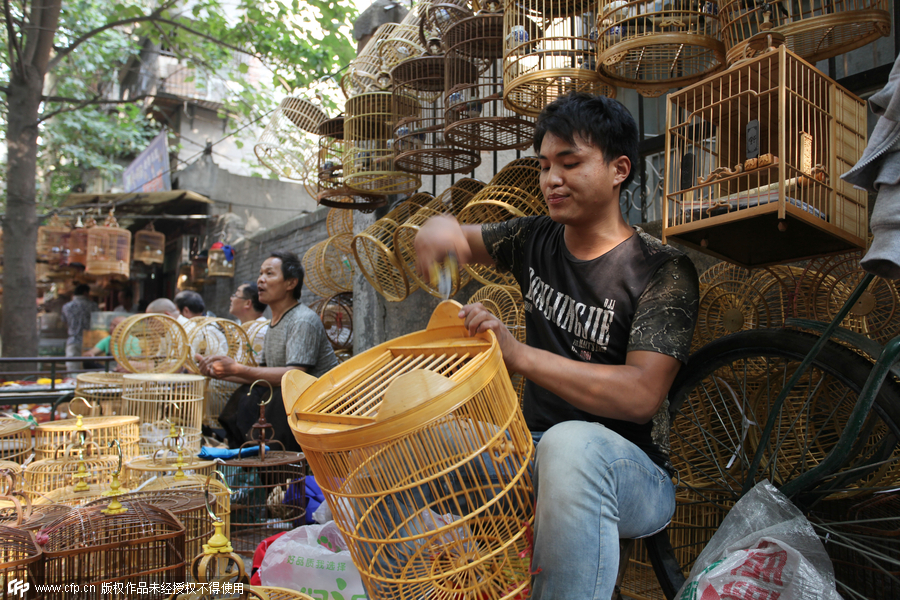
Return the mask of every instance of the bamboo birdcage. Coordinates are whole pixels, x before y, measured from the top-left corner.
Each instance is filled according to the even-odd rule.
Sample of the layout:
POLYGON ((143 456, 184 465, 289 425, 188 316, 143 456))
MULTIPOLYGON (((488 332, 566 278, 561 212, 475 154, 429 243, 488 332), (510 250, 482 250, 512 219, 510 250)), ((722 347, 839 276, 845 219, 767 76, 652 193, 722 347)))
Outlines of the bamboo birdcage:
POLYGON ((782 46, 667 97, 668 126, 662 237, 744 266, 760 266, 865 247, 868 223, 867 194, 838 178, 857 162, 867 142, 865 103, 782 46))
POLYGON ((336 367, 327 379, 318 380, 301 372, 287 374, 283 391, 290 424, 344 536, 371 599, 399 600, 448 595, 510 599, 528 593, 530 564, 528 533, 533 516, 532 486, 528 469, 535 450, 492 331, 470 336, 458 314, 461 304, 443 301, 434 312, 426 330, 401 337, 371 349, 336 367))
POLYGON ((112 209, 103 224, 89 229, 87 238, 88 252, 85 265, 85 273, 93 275, 110 275, 117 276, 127 279, 130 274, 131 246, 131 232, 118 226, 112 209))
POLYGON ((123 600, 134 597, 127 584, 147 589, 146 598, 162 600, 167 597, 167 593, 156 591, 185 581, 185 528, 170 512, 146 503, 135 502, 130 504, 125 512, 106 515, 107 507, 101 504, 82 508, 69 514, 44 530, 48 540, 43 546, 46 580, 50 582, 65 582, 79 587, 94 586, 97 591, 101 590, 101 582, 115 582, 125 584, 120 588, 111 585, 109 597, 123 600))
POLYGON ((188 358, 189 347, 187 341, 187 334, 177 320, 164 314, 149 313, 133 315, 121 323, 113 332, 110 347, 118 365, 128 372, 155 373, 170 373, 180 370, 188 358))
POLYGON ((0 524, 0 578, 4 583, 4 598, 25 597, 26 590, 31 590, 26 597, 32 599, 46 598, 43 592, 38 592, 36 586, 47 582, 44 565, 44 555, 32 532, 0 524), (21 596, 17 595, 17 590, 21 590, 21 596), (16 581, 21 587, 16 588, 16 581))
POLYGON ((340 85, 346 97, 349 98, 371 92, 383 91, 391 84, 388 72, 390 67, 385 68, 384 59, 391 61, 420 55, 425 52, 419 40, 419 33, 417 23, 384 23, 377 28, 369 40, 348 67, 347 71, 340 80, 340 85))
POLYGON ((82 219, 79 217, 74 228, 70 232, 68 240, 66 258, 66 264, 86 266, 88 255, 88 231, 97 225, 92 216, 87 216, 82 225, 82 219))
POLYGON ((117 416, 88 417, 51 421, 39 424, 34 431, 34 453, 37 460, 55 458, 57 448, 73 442, 80 431, 87 431, 86 439, 97 444, 101 455, 111 455, 108 444, 114 440, 119 440, 123 455, 127 460, 139 455, 139 421, 137 416, 121 415, 117 416))
POLYGON ((32 437, 29 423, 15 418, 5 418, 0 418, 0 459, 7 461, 12 461, 19 464, 23 463, 27 458, 31 452, 32 446, 32 437))
POLYGON ((263 350, 266 332, 268 332, 269 321, 252 321, 241 325, 247 335, 251 352, 248 352, 247 362, 245 363, 254 366, 258 363, 258 359, 263 350), (252 357, 252 363, 250 360, 252 357))
POLYGON ((152 221, 147 227, 134 233, 134 241, 133 260, 141 262, 148 265, 153 264, 163 264, 164 262, 166 237, 163 233, 155 231, 152 221))
POLYGON ((210 281, 207 263, 207 259, 200 255, 191 258, 190 271, 192 282, 196 285, 202 286, 210 281))
POLYGON ((254 148, 258 160, 278 176, 294 180, 305 180, 309 175, 310 158, 315 154, 316 145, 314 137, 308 134, 316 134, 319 126, 327 117, 323 110, 305 98, 285 97, 275 110, 254 148))
POLYGON ((190 348, 186 365, 191 372, 199 375, 200 369, 196 357, 226 356, 247 365, 249 340, 245 331, 236 322, 222 318, 200 318, 203 319, 188 331, 188 344, 190 348))
POLYGON ((392 146, 393 129, 392 125, 397 119, 416 118, 422 109, 417 98, 396 96, 390 92, 371 92, 352 97, 347 100, 344 136, 346 141, 342 163, 344 185, 359 194, 378 195, 399 194, 413 192, 422 184, 418 176, 398 170, 394 163, 395 152, 392 146))
POLYGON ((334 350, 341 350, 352 349, 353 337, 353 308, 352 293, 341 293, 317 302, 315 307, 309 305, 319 317, 325 330, 326 336, 334 350))
POLYGON ((329 238, 340 234, 353 234, 353 213, 342 210, 332 209, 328 211, 326 218, 326 230, 329 238))
POLYGON ((788 48, 797 55, 812 63, 843 54, 872 42, 882 36, 889 36, 891 29, 889 3, 885 0, 798 0, 791 3, 738 0, 721 0, 719 18, 728 62, 733 63, 753 52, 757 40, 768 32, 782 36, 788 48))
MULTIPOLYGON (((394 253, 406 274, 416 285, 435 297, 442 297, 436 284, 416 271, 416 255, 414 247, 415 237, 422 225, 431 217, 441 214, 457 215, 478 192, 486 186, 483 182, 470 178, 462 178, 413 214, 409 219, 398 227, 394 235, 394 253)), ((459 274, 458 282, 451 291, 451 297, 469 282, 469 273, 463 269, 459 274)))
POLYGON ((395 164, 397 169, 418 174, 445 174, 470 172, 481 164, 481 156, 477 151, 448 146, 443 135, 445 123, 444 94, 445 87, 470 87, 477 84, 478 70, 473 63, 462 58, 456 58, 451 66, 445 67, 445 58, 441 56, 424 56, 403 61, 391 70, 394 102, 393 138, 392 143, 396 151, 395 164), (412 115, 409 110, 410 98, 418 105, 418 110, 412 115), (445 78, 445 70, 448 78, 451 74, 459 79, 450 80, 445 78))
POLYGON ((430 2, 425 2, 420 4, 418 19, 420 38, 423 47, 431 54, 435 55, 440 54, 447 45, 447 38, 452 28, 461 21, 472 17, 474 13, 467 0, 439 0, 430 2))
POLYGON ((219 379, 209 378, 205 389, 204 404, 204 415, 203 424, 212 429, 221 429, 222 427, 218 419, 225 407, 228 401, 241 384, 219 379))
POLYGON ((348 210, 356 209, 368 212, 386 204, 386 198, 382 195, 366 195, 344 185, 345 172, 343 163, 346 150, 349 146, 344 136, 344 115, 324 121, 319 128, 319 143, 316 199, 319 204, 332 208, 348 210))
POLYGON ((196 474, 186 474, 184 478, 177 478, 173 475, 158 475, 143 484, 141 491, 155 491, 160 490, 183 491, 191 490, 204 492, 209 489, 211 495, 215 497, 214 512, 217 517, 221 519, 224 525, 224 530, 226 535, 230 534, 231 508, 231 491, 226 484, 214 479, 207 483, 209 475, 213 474, 214 468, 206 475, 196 474))
POLYGON ((523 302, 521 291, 517 286, 487 285, 478 290, 468 299, 467 304, 480 303, 506 326, 518 341, 525 343, 525 336, 524 327, 519 326, 524 323, 521 315, 525 312, 522 308, 523 302))
POLYGON ((202 288, 202 282, 194 280, 192 274, 192 265, 188 264, 184 264, 179 267, 176 283, 176 289, 179 291, 190 290, 199 292, 202 288))
POLYGON ((232 253, 230 261, 225 249, 221 248, 211 247, 208 252, 207 264, 208 274, 211 277, 234 277, 235 268, 234 257, 232 253))
POLYGON ((126 463, 124 475, 122 479, 124 486, 130 489, 135 489, 148 481, 171 476, 172 481, 196 481, 192 476, 205 477, 215 470, 216 462, 212 460, 202 460, 188 453, 183 452, 179 453, 170 449, 148 456, 142 456, 132 459, 126 463))
MULTIPOLYGON (((74 393, 75 397, 84 397, 92 407, 89 411, 89 415, 82 412, 83 416, 109 416, 121 414, 121 401, 123 381, 123 373, 81 373, 76 376, 76 385, 74 393)), ((85 406, 70 402, 70 412, 81 411, 85 406)))
POLYGON ((321 297, 326 298, 342 292, 352 292, 353 270, 349 257, 351 253, 349 249, 352 242, 352 234, 340 234, 329 238, 310 247, 302 258, 302 264, 305 272, 304 285, 315 294, 321 297))
POLYGON ((722 44, 717 0, 678 3, 659 0, 654 2, 619 0, 599 0, 599 18, 592 14, 591 35, 598 45, 597 65, 604 76, 614 85, 636 89, 644 96, 657 97, 672 88, 682 87, 698 81, 722 68, 725 58, 725 48, 722 44))
POLYGON ((528 0, 524 2, 504 0, 504 42, 503 91, 505 104, 517 113, 528 116, 537 116, 548 103, 573 91, 581 91, 615 98, 616 88, 604 79, 597 70, 596 12, 597 0, 528 0))
POLYGON ((61 219, 57 214, 53 214, 47 224, 38 227, 37 236, 37 260, 49 263, 54 266, 65 264, 68 238, 72 230, 69 224, 61 219))
POLYGON ((122 413, 138 416, 141 424, 140 433, 140 455, 151 455, 160 449, 174 448, 173 432, 183 438, 185 452, 199 453, 202 441, 201 430, 203 418, 203 408, 205 377, 196 374, 128 374, 123 377, 122 413))
MULTIPOLYGON (((85 485, 96 484, 102 484, 110 480, 112 473, 117 470, 118 458, 110 455, 88 456, 81 457, 63 454, 59 454, 56 458, 36 460, 25 467, 23 473, 24 493, 34 500, 52 491, 83 481, 85 485)), ((94 447, 92 443, 88 448, 94 447)))
POLYGON ((534 119, 514 113, 503 103, 503 14, 479 12, 475 15, 455 23, 446 32, 443 38, 446 49, 446 76, 444 106, 444 137, 447 142, 457 147, 479 151, 495 151, 525 148, 531 144, 534 132, 534 119), (470 61, 478 66, 478 76, 474 82, 464 82, 465 74, 459 72, 460 67, 466 72, 470 61))
POLYGON ((536 157, 526 157, 512 161, 495 174, 489 185, 498 186, 503 186, 515 188, 543 203, 543 194, 541 190, 539 178, 541 170, 540 165, 536 157))
POLYGON ((374 289, 389 301, 398 302, 403 300, 417 288, 417 284, 408 277, 395 255, 393 238, 397 228, 414 214, 420 208, 435 198, 430 193, 419 192, 401 202, 386 215, 375 222, 353 238, 352 247, 357 266, 374 289))

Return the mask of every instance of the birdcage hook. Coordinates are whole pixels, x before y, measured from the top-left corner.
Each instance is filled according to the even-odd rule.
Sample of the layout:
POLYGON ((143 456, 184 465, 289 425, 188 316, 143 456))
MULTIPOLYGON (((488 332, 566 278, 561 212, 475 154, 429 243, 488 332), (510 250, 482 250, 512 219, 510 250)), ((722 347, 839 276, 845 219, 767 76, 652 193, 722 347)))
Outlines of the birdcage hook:
POLYGON ((222 523, 223 519, 215 514, 211 507, 209 499, 209 489, 211 481, 214 476, 218 476, 222 481, 228 494, 234 494, 222 472, 218 470, 215 470, 208 475, 205 484, 205 497, 204 497, 206 509, 211 519, 216 523, 222 523))
POLYGON ((108 448, 116 447, 118 458, 118 465, 117 470, 113 474, 116 478, 121 472, 123 464, 123 454, 122 449, 120 443, 118 439, 114 439, 108 442, 108 448))
POLYGON ((269 381, 262 379, 258 379, 252 383, 248 392, 248 396, 252 394, 253 389, 257 383, 263 383, 267 385, 269 389, 269 395, 267 399, 259 404, 260 407, 264 406, 268 404, 272 401, 274 394, 274 390, 272 385, 269 381))

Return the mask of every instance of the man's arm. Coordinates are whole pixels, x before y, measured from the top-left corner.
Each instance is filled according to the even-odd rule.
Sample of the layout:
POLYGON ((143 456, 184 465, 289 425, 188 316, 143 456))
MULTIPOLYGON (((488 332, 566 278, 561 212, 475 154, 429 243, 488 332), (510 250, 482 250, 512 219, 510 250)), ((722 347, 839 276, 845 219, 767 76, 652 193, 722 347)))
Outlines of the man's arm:
POLYGON ((226 356, 213 356, 202 358, 198 356, 197 360, 201 374, 218 379, 244 384, 249 384, 261 379, 266 381, 275 386, 280 386, 282 376, 287 372, 294 369, 306 371, 304 367, 291 366, 283 367, 253 367, 239 363, 226 356))
POLYGON ((454 217, 447 215, 441 215, 430 218, 420 229, 415 238, 416 266, 420 273, 427 274, 432 264, 443 261, 450 252, 454 252, 460 264, 474 263, 493 266, 494 262, 484 243, 480 225, 460 225, 454 217))

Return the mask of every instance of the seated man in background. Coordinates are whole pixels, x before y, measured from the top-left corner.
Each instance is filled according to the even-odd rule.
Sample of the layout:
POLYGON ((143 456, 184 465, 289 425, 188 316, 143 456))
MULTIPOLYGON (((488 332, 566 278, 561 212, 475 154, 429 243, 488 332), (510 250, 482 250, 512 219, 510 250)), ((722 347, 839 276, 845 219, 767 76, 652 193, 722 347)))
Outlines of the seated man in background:
MULTIPOLYGON (((109 334, 107 337, 100 341, 92 348, 84 352, 84 356, 92 357, 103 356, 113 356, 117 348, 111 346, 111 342, 116 329, 127 317, 118 316, 111 320, 108 328, 109 334)), ((139 341, 135 338, 130 336, 125 342, 125 351, 128 356, 139 356, 141 351, 139 341)), ((102 367, 102 364, 95 361, 85 361, 86 366, 90 364, 89 368, 95 368, 102 367)), ((118 364, 114 370, 119 370, 118 364)))
POLYGON ((185 290, 176 294, 174 298, 174 302, 181 317, 178 322, 182 323, 182 319, 186 320, 192 318, 205 316, 206 310, 205 303, 202 297, 199 293, 189 290, 185 290))
POLYGON ((267 307, 259 299, 259 291, 255 282, 244 282, 239 285, 236 291, 230 298, 229 312, 238 319, 242 327, 248 333, 250 346, 255 361, 260 362, 266 333, 268 329, 268 320, 263 314, 267 307))

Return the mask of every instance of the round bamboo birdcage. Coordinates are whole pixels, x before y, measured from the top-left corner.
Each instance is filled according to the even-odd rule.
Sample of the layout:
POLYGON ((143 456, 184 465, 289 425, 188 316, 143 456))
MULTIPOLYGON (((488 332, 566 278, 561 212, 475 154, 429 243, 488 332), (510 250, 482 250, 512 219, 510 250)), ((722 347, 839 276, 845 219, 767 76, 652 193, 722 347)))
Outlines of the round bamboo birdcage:
POLYGON ((524 310, 522 310, 523 301, 521 292, 518 287, 497 285, 486 285, 478 290, 468 299, 467 304, 481 303, 486 309, 503 322, 518 341, 525 343, 524 326, 524 310))
MULTIPOLYGON (((150 456, 142 456, 132 459, 126 463, 122 480, 124 486, 130 489, 135 489, 149 480, 169 476, 174 481, 187 480, 191 475, 204 478, 215 470, 216 462, 212 460, 202 460, 188 453, 182 452, 180 456, 173 450, 165 450, 150 456), (182 475, 175 476, 180 470, 182 475)), ((195 481, 194 477, 189 481, 195 481)))
POLYGON ((328 382, 301 373, 287 376, 283 394, 289 410, 289 423, 328 502, 372 599, 409 599, 456 594, 472 597, 514 599, 528 587, 531 580, 528 531, 533 518, 532 485, 529 472, 534 447, 492 331, 470 336, 459 316, 460 303, 443 301, 435 310, 426 330, 406 335, 371 349, 334 368, 328 382))
POLYGON ((599 0, 599 17, 590 12, 591 35, 598 45, 597 63, 602 74, 617 86, 633 88, 643 95, 653 97, 658 96, 672 88, 685 86, 700 80, 722 68, 725 60, 725 48, 722 44, 717 2, 713 0, 679 4, 660 0, 653 2, 630 2, 626 0, 599 0))
POLYGON ((127 460, 139 455, 139 420, 137 416, 119 415, 118 416, 84 417, 46 422, 38 425, 34 431, 34 453, 37 460, 55 458, 57 448, 78 441, 79 431, 86 431, 86 440, 97 444, 99 453, 105 456, 114 454, 107 445, 114 440, 119 440, 123 455, 127 460))
MULTIPOLYGON (((484 182, 469 178, 462 178, 413 214, 409 219, 398 227, 394 235, 394 253, 409 279, 419 287, 435 297, 442 297, 436 285, 416 271, 416 255, 414 245, 415 237, 422 225, 431 217, 441 214, 457 215, 478 192, 485 186, 484 182)), ((466 270, 459 271, 458 283, 451 290, 451 297, 469 282, 470 276, 466 270)))
POLYGON ((526 159, 518 159, 507 165, 497 172, 491 180, 490 185, 516 188, 542 202, 543 194, 540 188, 540 166, 535 157, 530 157, 526 159))
POLYGON ((398 227, 413 215, 415 211, 435 198, 430 193, 419 192, 401 202, 386 215, 375 222, 353 238, 352 249, 357 265, 367 280, 375 290, 389 301, 398 302, 403 300, 417 288, 417 284, 408 277, 394 253, 394 235, 398 227))
POLYGON ((387 195, 414 192, 421 184, 420 178, 416 175, 401 171, 394 165, 393 130, 392 125, 397 119, 417 118, 422 108, 416 98, 398 96, 389 92, 370 92, 349 98, 346 104, 344 137, 346 141, 342 163, 343 169, 344 185, 359 194, 368 195, 387 195))
POLYGON ((80 217, 71 231, 68 238, 66 264, 86 266, 88 255, 88 231, 97 225, 93 217, 88 216, 84 221, 83 225, 80 217))
POLYGON ((200 370, 196 357, 226 356, 247 365, 249 340, 246 333, 239 324, 228 319, 218 318, 203 318, 202 322, 197 323, 188 333, 188 342, 190 349, 187 360, 185 364, 192 373, 199 374, 200 370))
POLYGON ((470 172, 481 164, 481 156, 477 151, 448 146, 444 138, 445 115, 443 93, 446 85, 451 89, 461 86, 470 87, 477 84, 478 70, 473 63, 458 57, 445 70, 445 60, 450 61, 442 56, 423 56, 400 63, 391 70, 394 104, 393 146, 396 150, 395 164, 397 169, 418 174, 445 174, 470 172), (412 97, 419 109, 410 115, 409 106, 412 97), (451 74, 455 79, 447 79, 451 74))
MULTIPOLYGON (((322 199, 329 201, 333 198, 335 203, 344 204, 353 201, 346 198, 341 198, 341 194, 352 197, 354 193, 344 186, 344 175, 343 162, 347 143, 344 137, 344 115, 321 122, 318 132, 319 137, 318 146, 316 179, 317 183, 315 196, 320 204, 322 199)), ((385 201, 381 196, 376 196, 372 201, 381 201, 385 201)), ((341 205, 334 208, 346 208, 341 205)))
MULTIPOLYGON (((110 511, 103 503, 74 511, 45 529, 47 540, 43 546, 46 581, 65 582, 83 589, 86 585, 101 589, 101 582, 114 581, 150 589, 183 584, 186 578, 185 547, 185 528, 176 517, 166 510, 146 503, 134 502, 129 504, 124 512, 110 511)), ((165 598, 165 593, 147 593, 148 598, 165 598)), ((114 594, 113 597, 126 598, 129 594, 114 594)))
POLYGON ((353 310, 352 293, 341 293, 320 301, 314 309, 322 322, 328 340, 334 350, 347 349, 352 348, 353 338, 353 310))
POLYGON ((317 195, 317 200, 318 204, 323 206, 345 210, 358 210, 364 213, 370 213, 377 209, 387 204, 387 197, 383 195, 366 194, 362 194, 348 187, 344 187, 337 189, 332 189, 324 190, 317 195))
POLYGON ((328 211, 326 218, 326 230, 329 238, 340 234, 353 234, 353 213, 344 210, 332 209, 328 211))
POLYGON ((5 418, 0 418, 0 459, 14 462, 20 464, 24 462, 31 452, 32 446, 32 438, 30 426, 29 422, 13 418, 5 418))
POLYGON ((572 0, 561 2, 554 0, 528 0, 524 2, 504 0, 504 34, 503 91, 505 104, 517 113, 528 116, 537 116, 548 103, 573 91, 580 91, 615 98, 616 88, 597 71, 597 46, 595 22, 596 0, 572 0))
POLYGON ((4 583, 5 598, 26 597, 26 590, 33 590, 27 595, 28 599, 46 597, 38 591, 36 586, 48 581, 45 576, 44 554, 33 533, 19 528, 4 525, 0 525, 0 578, 4 583), (16 595, 17 590, 21 590, 21 596, 16 595), (16 588, 16 581, 20 587, 16 588))
POLYGON ((113 332, 110 346, 117 363, 126 371, 134 373, 170 373, 180 370, 188 358, 189 347, 185 330, 175 319, 166 315, 151 313, 133 315, 121 323, 113 332))
POLYGON ((127 279, 130 274, 131 248, 131 232, 126 229, 119 227, 111 209, 109 214, 103 224, 89 229, 87 238, 88 250, 85 267, 85 273, 93 275, 107 275, 121 277, 127 279))
POLYGON ((142 262, 147 265, 154 264, 163 264, 164 260, 166 238, 164 234, 156 231, 152 222, 147 227, 134 233, 134 239, 133 260, 137 262, 142 262))
POLYGON ((275 110, 254 148, 258 160, 278 176, 294 180, 306 180, 310 172, 311 157, 315 155, 317 146, 315 138, 308 134, 317 134, 319 125, 328 118, 322 109, 306 99, 286 96, 275 110))
POLYGON ((503 15, 498 13, 480 13, 451 25, 442 39, 447 50, 445 71, 447 75, 444 103, 444 139, 453 146, 479 151, 495 151, 526 148, 532 143, 534 131, 534 119, 520 115, 508 108, 503 101, 503 15), (468 83, 464 82, 466 74, 457 72, 460 67, 467 69, 468 61, 478 66, 477 80, 468 83))
POLYGON ((326 239, 310 247, 301 259, 305 273, 304 284, 310 291, 319 296, 325 298, 344 292, 352 292, 353 276, 353 270, 350 258, 351 253, 349 249, 352 242, 352 234, 341 234, 326 239))
POLYGON ((246 364, 253 366, 257 364, 264 347, 265 336, 268 330, 269 323, 268 319, 263 321, 252 321, 241 325, 247 335, 250 347, 252 351, 248 353, 246 364))
POLYGON ((447 0, 431 2, 422 3, 419 8, 419 38, 423 46, 429 53, 434 55, 441 54, 447 45, 447 36, 454 26, 460 22, 473 16, 473 12, 466 0, 447 0))
POLYGON ((891 30, 889 3, 885 0, 828 0, 821 2, 810 0, 800 0, 791 3, 737 0, 723 0, 718 3, 722 34, 729 64, 739 60, 752 51, 755 39, 769 31, 783 36, 786 46, 796 54, 813 63, 845 53, 870 43, 880 37, 889 35, 891 30))
POLYGON ((54 266, 65 264, 66 260, 68 238, 72 230, 71 226, 60 218, 57 214, 53 214, 46 225, 38 226, 36 251, 38 261, 46 262, 54 266))
POLYGON ((207 263, 207 259, 201 255, 191 258, 190 269, 191 278, 194 285, 202 286, 209 282, 210 282, 207 263))
POLYGON ((204 403, 205 407, 203 424, 212 429, 220 429, 223 427, 218 420, 228 401, 241 384, 224 380, 209 378, 206 386, 204 403))
POLYGON ((202 441, 201 430, 203 415, 204 388, 206 378, 200 375, 170 373, 166 374, 126 374, 123 379, 122 410, 125 414, 137 416, 140 421, 140 455, 151 455, 158 450, 175 447, 173 433, 182 437, 186 453, 199 453, 202 441))
POLYGON ((234 277, 235 268, 234 257, 233 253, 223 248, 218 248, 214 245, 208 252, 207 264, 208 274, 211 277, 234 277))
POLYGON ((0 498, 0 525, 12 527, 19 530, 28 531, 37 531, 72 512, 72 507, 60 504, 47 504, 35 505, 25 495, 18 492, 14 495, 6 494, 0 498))
POLYGON ((344 94, 348 99, 371 92, 383 91, 390 86, 389 67, 385 68, 384 60, 392 61, 420 55, 425 52, 419 41, 417 23, 384 23, 377 28, 363 48, 351 63, 339 82, 344 94), (386 41, 387 46, 383 47, 386 41))
POLYGON ((153 491, 160 490, 183 491, 191 490, 204 492, 208 488, 211 496, 215 498, 215 503, 212 507, 215 515, 223 521, 225 535, 229 535, 230 531, 232 489, 231 491, 224 483, 212 477, 207 484, 208 476, 216 469, 212 469, 208 475, 192 474, 187 474, 182 478, 177 478, 173 475, 159 475, 146 482, 142 487, 140 491, 153 491))
MULTIPOLYGON (((113 473, 118 467, 118 457, 108 455, 102 456, 85 456, 81 458, 76 454, 60 453, 57 457, 35 461, 26 466, 23 472, 23 492, 33 500, 55 490, 82 482, 86 485, 95 484, 102 484, 109 481, 113 473)), ((92 443, 87 447, 88 451, 93 447, 92 443)))
POLYGON ((121 401, 123 381, 123 373, 81 373, 76 376, 76 385, 74 393, 75 397, 81 397, 88 401, 90 408, 82 402, 69 402, 69 410, 70 414, 80 414, 84 416, 109 416, 121 414, 121 401))

